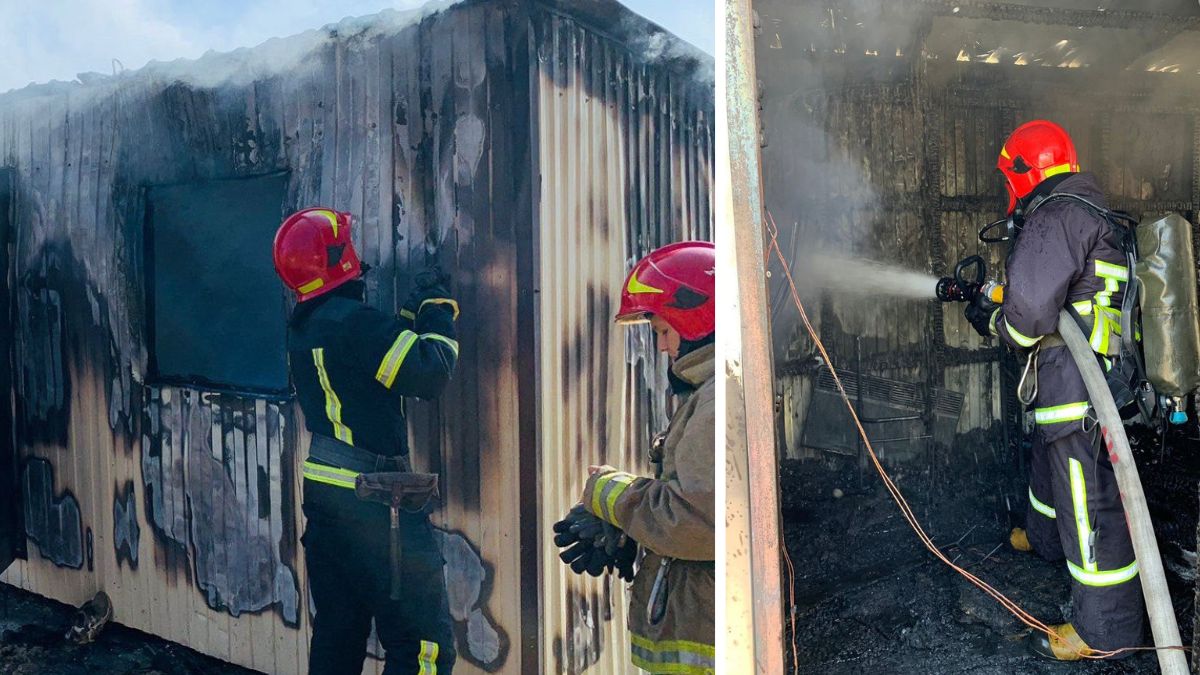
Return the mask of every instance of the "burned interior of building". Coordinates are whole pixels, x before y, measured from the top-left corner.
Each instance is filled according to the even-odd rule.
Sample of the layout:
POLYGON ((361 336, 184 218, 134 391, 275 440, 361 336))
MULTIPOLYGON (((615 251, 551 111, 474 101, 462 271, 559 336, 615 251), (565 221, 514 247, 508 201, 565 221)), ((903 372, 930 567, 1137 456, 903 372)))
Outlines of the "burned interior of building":
MULTIPOLYGON (((1005 190, 995 162, 1005 137, 1021 122, 1041 118, 1057 121, 1076 139, 1082 169, 1096 174, 1112 206, 1137 216, 1174 211, 1196 224, 1200 197, 1200 23, 1195 2, 1066 0, 1012 1, 757 0, 755 6, 768 252, 777 246, 795 278, 801 301, 881 460, 940 550, 1045 622, 1070 619, 1067 570, 1007 546, 1008 531, 1023 523, 1032 424, 1014 392, 1021 371, 1014 355, 995 340, 980 338, 963 317, 962 306, 936 301, 933 285, 967 255, 983 256, 988 278, 1003 280, 1006 244, 981 244, 977 231, 1005 213, 1005 190)), ((1013 615, 929 554, 907 524, 871 464, 827 365, 809 336, 777 260, 772 260, 771 294, 784 538, 788 554, 784 585, 792 611, 788 621, 788 667, 804 672, 1064 672, 1061 665, 1035 661, 1019 639, 1028 631, 1013 615)), ((1193 400, 1188 421, 1162 435, 1136 426, 1129 431, 1161 549, 1184 644, 1193 644, 1197 495, 1197 416, 1193 400)), ((1115 662, 1093 662, 1074 667, 1085 672, 1141 672, 1155 667, 1152 651, 1115 662)))

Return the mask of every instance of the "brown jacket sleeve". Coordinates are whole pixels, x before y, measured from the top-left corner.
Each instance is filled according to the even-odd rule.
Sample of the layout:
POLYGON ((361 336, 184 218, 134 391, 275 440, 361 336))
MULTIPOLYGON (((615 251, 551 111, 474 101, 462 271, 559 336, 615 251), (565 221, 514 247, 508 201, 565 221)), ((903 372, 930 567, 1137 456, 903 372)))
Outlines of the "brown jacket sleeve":
POLYGON ((680 436, 673 448, 675 475, 661 480, 635 476, 604 466, 588 479, 582 502, 590 512, 620 528, 644 546, 662 556, 691 560, 714 560, 715 518, 714 493, 715 389, 711 381, 694 394, 695 405, 686 405, 679 413, 686 414, 680 436))

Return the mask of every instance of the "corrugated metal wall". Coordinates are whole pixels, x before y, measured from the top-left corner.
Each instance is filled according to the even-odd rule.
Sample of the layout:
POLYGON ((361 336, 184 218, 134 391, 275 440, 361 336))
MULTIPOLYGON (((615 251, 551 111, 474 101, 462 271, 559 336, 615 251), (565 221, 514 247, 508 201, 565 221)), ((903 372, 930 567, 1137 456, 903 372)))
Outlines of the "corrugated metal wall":
MULTIPOLYGON (((611 40, 604 49, 571 61, 572 67, 634 74, 610 126, 599 125, 579 107, 548 113, 530 107, 546 85, 529 32, 554 23, 529 2, 470 2, 410 24, 395 14, 306 36, 256 52, 213 56, 185 68, 182 81, 144 71, 85 86, 42 86, 0 97, 0 166, 13 168, 16 415, 30 551, 2 579, 74 605, 103 588, 113 597, 118 621, 230 661, 270 672, 303 672, 310 616, 299 530, 303 527, 296 464, 308 445, 299 411, 291 403, 147 383, 143 186, 291 171, 283 212, 321 202, 356 214, 356 247, 375 269, 368 278, 368 301, 391 311, 404 299, 413 274, 435 257, 452 274, 461 307, 459 374, 436 404, 410 402, 415 465, 442 474, 444 505, 433 517, 440 530, 453 616, 459 633, 459 672, 532 672, 538 668, 537 553, 542 527, 538 494, 561 494, 560 484, 543 489, 536 477, 537 424, 565 411, 590 415, 582 403, 551 399, 553 416, 536 402, 535 378, 542 354, 580 354, 573 376, 597 400, 649 399, 627 392, 619 333, 607 333, 605 351, 578 346, 606 332, 610 283, 634 252, 698 222, 707 224, 708 113, 692 113, 666 93, 668 79, 611 40), (544 276, 534 225, 573 237, 613 237, 587 270, 554 267, 572 293, 593 298, 571 315, 581 328, 594 319, 603 332, 564 333, 557 318, 535 336, 534 288, 544 276), (556 206, 538 206, 526 167, 537 167, 552 129, 573 130, 578 176, 547 191, 556 206), (563 204, 587 204, 586 193, 620 203, 606 231, 595 210, 595 230, 547 217, 563 204), (307 41, 321 44, 285 66, 266 62, 307 41), (223 70, 235 76, 225 82, 191 79, 223 70), (684 216, 670 200, 691 188, 684 216), (623 229, 650 234, 630 243, 623 229)), ((648 418, 625 417, 627 403, 612 408, 621 434, 643 439, 652 429, 648 418)), ((565 644, 558 660, 581 664, 594 642, 565 644)), ((596 40, 594 33, 574 25, 576 39, 596 40)), ((595 94, 571 87, 579 106, 595 94)), ((280 314, 261 320, 283 321, 286 301, 280 288, 280 314)))
MULTIPOLYGON (((516 424, 523 412, 516 382, 517 322, 516 249, 523 245, 512 215, 529 202, 513 172, 492 173, 492 165, 518 161, 530 121, 524 90, 506 85, 525 76, 524 51, 509 49, 526 31, 523 14, 502 3, 486 3, 445 12, 400 29, 385 18, 330 39, 290 67, 218 86, 161 80, 142 74, 64 93, 19 92, 0 105, 0 161, 17 169, 18 399, 25 470, 27 532, 39 545, 5 579, 74 605, 103 588, 113 597, 119 621, 227 660, 270 672, 301 672, 306 659, 309 613, 299 532, 302 526, 296 464, 308 445, 297 408, 250 397, 146 384, 141 186, 291 171, 284 211, 320 202, 356 214, 356 246, 375 269, 368 278, 368 301, 393 311, 432 250, 452 275, 463 308, 460 373, 436 404, 411 402, 414 461, 443 475, 444 505, 433 517, 441 529, 463 672, 516 671, 521 663, 512 646, 520 636, 516 424)), ((226 65, 219 56, 192 66, 199 78, 226 65)), ((285 300, 280 287, 280 314, 262 320, 283 321, 285 300)))
MULTIPOLYGON (((681 239, 711 239, 712 91, 710 84, 685 75, 647 68, 626 48, 560 14, 547 12, 536 15, 529 48, 536 59, 534 78, 540 199, 538 210, 539 434, 540 532, 545 533, 580 498, 589 465, 607 463, 632 472, 650 474, 646 455, 652 433, 665 429, 667 419, 666 362, 655 355, 649 327, 623 328, 612 323, 622 282, 632 263, 655 247, 681 239)), ((552 545, 540 550, 543 621, 541 628, 545 673, 637 673, 629 662, 624 582, 610 576, 594 579, 574 575, 559 561, 552 545)))

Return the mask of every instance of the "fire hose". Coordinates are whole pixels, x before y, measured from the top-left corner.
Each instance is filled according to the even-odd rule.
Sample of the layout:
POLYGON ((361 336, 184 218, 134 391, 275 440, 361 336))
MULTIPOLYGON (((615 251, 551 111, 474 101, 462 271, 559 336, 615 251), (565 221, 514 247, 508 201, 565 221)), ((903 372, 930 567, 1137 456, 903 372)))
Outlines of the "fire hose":
POLYGON ((1166 675, 1183 675, 1189 672, 1179 635, 1179 631, 1142 485, 1122 421, 1114 403, 1105 377, 1083 332, 1065 308, 1059 314, 1059 331, 1079 369, 1089 394, 1121 495, 1139 571, 1139 575, 1161 671, 1166 675))

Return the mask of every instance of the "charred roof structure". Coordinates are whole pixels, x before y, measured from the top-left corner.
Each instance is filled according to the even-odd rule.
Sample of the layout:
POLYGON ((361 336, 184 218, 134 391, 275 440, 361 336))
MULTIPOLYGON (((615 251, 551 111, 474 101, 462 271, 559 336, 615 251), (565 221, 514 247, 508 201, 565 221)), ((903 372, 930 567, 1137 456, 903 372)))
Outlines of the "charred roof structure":
MULTIPOLYGON (((1095 172, 1114 206, 1138 215, 1175 210, 1196 224, 1200 200, 1200 6, 1181 0, 1151 2, 1041 1, 843 0, 809 3, 758 0, 757 72, 761 85, 764 197, 808 310, 880 454, 937 543, 1045 620, 1058 620, 1066 593, 1066 571, 1020 558, 1001 544, 1024 510, 1029 426, 1014 394, 1019 373, 1010 353, 976 335, 957 306, 935 302, 930 284, 967 255, 981 254, 994 275, 1003 274, 1004 248, 979 243, 976 231, 1005 211, 1004 187, 994 164, 1005 136, 1024 120, 1055 119, 1073 134, 1084 170, 1095 172), (830 271, 830 258, 849 263, 830 271)), ((787 457, 782 477, 785 536, 796 567, 798 657, 801 672, 945 672, 1040 672, 1017 645, 1001 638, 1023 628, 1004 610, 933 560, 917 541, 870 470, 843 401, 803 327, 779 273, 771 286, 781 445, 787 457)), ((1196 414, 1190 426, 1161 447, 1144 439, 1136 450, 1173 587, 1185 643, 1191 641, 1197 505, 1196 414)), ((1111 672, 1153 666, 1153 657, 1138 656, 1111 672)))
POLYGON ((118 621, 232 662, 271 672, 292 673, 304 669, 311 616, 300 544, 298 463, 309 441, 288 387, 281 330, 291 302, 271 270, 271 241, 283 214, 318 203, 354 213, 356 247, 369 265, 367 301, 396 312, 417 272, 435 261, 450 273, 461 307, 459 372, 437 403, 409 403, 414 464, 442 475, 443 506, 436 512, 462 673, 629 672, 622 593, 614 581, 577 578, 559 563, 545 535, 577 498, 590 463, 645 468, 644 449, 666 420, 665 364, 653 356, 651 335, 612 325, 617 290, 631 261, 669 240, 711 237, 712 61, 612 0, 474 0, 408 13, 386 12, 242 50, 68 83, 36 85, 0 96, 1 308, 11 327, 0 338, 0 386, 14 401, 0 475, 21 490, 4 489, 0 557, 17 553, 5 581, 75 605, 103 588, 113 600, 118 621))

